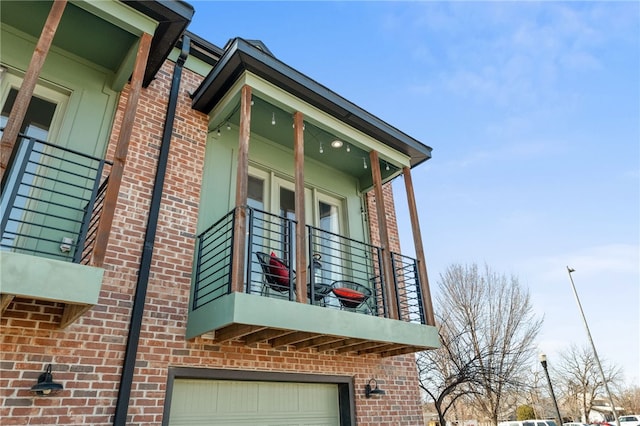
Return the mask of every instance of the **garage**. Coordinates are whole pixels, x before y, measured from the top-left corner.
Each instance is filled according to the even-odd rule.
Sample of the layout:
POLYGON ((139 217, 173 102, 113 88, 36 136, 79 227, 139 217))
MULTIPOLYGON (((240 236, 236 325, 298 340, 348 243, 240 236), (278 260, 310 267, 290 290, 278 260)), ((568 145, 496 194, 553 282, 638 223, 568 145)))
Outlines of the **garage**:
POLYGON ((201 425, 278 426, 290 425, 339 426, 351 423, 348 414, 349 409, 345 410, 344 403, 345 385, 340 383, 304 382, 292 381, 296 375, 288 375, 283 382, 283 377, 268 377, 276 380, 243 380, 176 377, 172 380, 163 423, 173 426, 201 425))

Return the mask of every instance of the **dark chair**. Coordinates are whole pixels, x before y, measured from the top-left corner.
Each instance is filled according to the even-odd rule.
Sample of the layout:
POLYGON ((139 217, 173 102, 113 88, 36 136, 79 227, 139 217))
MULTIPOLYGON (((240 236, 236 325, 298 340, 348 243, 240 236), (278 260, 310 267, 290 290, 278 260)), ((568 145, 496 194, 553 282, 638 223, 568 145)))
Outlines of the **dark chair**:
POLYGON ((372 296, 372 291, 366 286, 347 280, 341 280, 333 282, 332 286, 332 291, 340 303, 342 309, 345 309, 355 311, 363 305, 366 305, 367 300, 372 296))
MULTIPOLYGON (((263 272, 263 288, 262 293, 268 296, 268 290, 270 289, 282 294, 289 292, 290 284, 294 284, 294 293, 295 291, 295 281, 296 275, 295 271, 287 266, 286 262, 276 256, 275 253, 268 254, 263 252, 255 252, 263 272), (289 278, 291 275, 291 281, 289 278)), ((314 302, 319 302, 323 307, 325 298, 332 290, 332 286, 320 283, 314 283, 314 302)), ((314 259, 314 265, 317 269, 322 266, 314 259)), ((311 297, 311 292, 309 289, 308 296, 311 297)))
POLYGON ((262 252, 255 252, 263 272, 263 294, 266 290, 271 289, 279 293, 284 293, 289 292, 290 286, 295 280, 295 271, 289 268, 286 263, 272 252, 270 255, 262 252))

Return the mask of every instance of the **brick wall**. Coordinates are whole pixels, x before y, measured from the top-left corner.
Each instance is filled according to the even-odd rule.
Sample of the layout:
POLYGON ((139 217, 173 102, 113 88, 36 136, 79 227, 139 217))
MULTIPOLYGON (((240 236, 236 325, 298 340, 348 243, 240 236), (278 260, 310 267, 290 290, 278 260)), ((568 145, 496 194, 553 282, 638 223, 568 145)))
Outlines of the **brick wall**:
MULTIPOLYGON (((15 299, 1 318, 0 391, 0 416, 2 425, 31 424, 107 425, 112 423, 122 366, 140 258, 163 126, 173 64, 167 62, 152 84, 142 92, 105 262, 105 276, 98 304, 65 330, 57 329, 63 306, 57 303, 15 299), (64 384, 64 390, 53 397, 34 397, 29 390, 49 362, 53 367, 54 380, 64 384)), ((179 100, 161 207, 131 395, 128 425, 159 425, 162 419, 168 370, 170 366, 241 369, 353 376, 355 380, 356 416, 359 425, 423 425, 418 384, 412 355, 384 358, 373 356, 349 356, 305 350, 275 349, 263 344, 248 346, 236 343, 219 344, 202 337, 189 341, 184 339, 189 299, 190 281, 208 117, 191 110, 189 94, 199 85, 202 78, 185 69, 180 89, 179 100), (364 398, 364 386, 371 377, 388 393, 382 398, 364 398)), ((391 187, 385 187, 388 206, 392 246, 399 251, 391 187)), ((111 158, 127 96, 126 89, 119 102, 108 158, 111 158)))

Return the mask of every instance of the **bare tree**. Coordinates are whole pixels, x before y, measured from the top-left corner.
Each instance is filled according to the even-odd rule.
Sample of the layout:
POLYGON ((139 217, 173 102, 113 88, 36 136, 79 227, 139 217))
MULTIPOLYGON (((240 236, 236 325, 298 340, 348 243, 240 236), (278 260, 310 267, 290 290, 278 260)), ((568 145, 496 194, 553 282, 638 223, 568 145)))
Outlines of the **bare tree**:
MULTIPOLYGON (((533 315, 528 291, 521 286, 515 276, 507 277, 493 272, 486 264, 482 271, 474 264, 470 266, 451 265, 440 278, 438 294, 436 298, 437 309, 441 314, 441 333, 446 328, 449 336, 456 336, 455 345, 441 356, 451 359, 468 360, 470 366, 463 369, 464 363, 457 366, 462 376, 471 372, 472 380, 467 379, 463 381, 466 392, 478 393, 476 402, 484 416, 496 425, 501 411, 503 394, 522 383, 534 353, 534 341, 543 322, 533 315)), ((456 373, 451 362, 446 365, 451 369, 441 374, 440 382, 451 373, 456 373)), ((423 380, 424 388, 433 388, 433 384, 423 380)), ((449 382, 456 383, 455 377, 449 382)))
MULTIPOLYGON (((571 414, 575 417, 580 417, 583 422, 589 422, 588 417, 597 399, 605 398, 605 390, 603 378, 597 365, 597 361, 590 347, 585 346, 580 348, 572 344, 569 349, 561 354, 556 376, 560 378, 562 393, 566 402, 574 401, 571 414)), ((621 378, 621 370, 614 366, 603 363, 604 375, 609 385, 613 386, 619 383, 621 378)))
POLYGON ((618 404, 621 405, 626 413, 640 413, 640 386, 636 385, 629 385, 621 389, 619 393, 618 404))
POLYGON ((462 346, 466 340, 462 337, 469 331, 458 331, 448 326, 447 321, 443 320, 441 316, 437 316, 441 346, 438 350, 427 351, 419 353, 416 359, 420 380, 420 387, 426 394, 433 404, 438 416, 440 425, 445 426, 446 422, 445 417, 449 411, 460 397, 477 392, 472 385, 477 384, 476 379, 478 375, 478 360, 474 353, 462 346))

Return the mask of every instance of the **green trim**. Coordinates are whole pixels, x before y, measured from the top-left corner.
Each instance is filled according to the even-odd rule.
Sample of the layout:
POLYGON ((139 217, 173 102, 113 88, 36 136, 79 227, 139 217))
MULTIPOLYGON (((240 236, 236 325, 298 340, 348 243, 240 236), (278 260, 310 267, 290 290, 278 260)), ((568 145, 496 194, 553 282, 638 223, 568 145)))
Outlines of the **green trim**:
POLYGON ((132 44, 129 50, 114 75, 113 80, 111 84, 111 89, 118 92, 122 91, 127 83, 134 67, 140 42, 139 40, 132 44))
POLYGON ((189 313, 186 336, 188 340, 231 324, 240 324, 261 326, 376 341, 428 348, 439 347, 438 333, 435 327, 361 314, 329 308, 304 304, 244 293, 231 293, 189 313))
POLYGON ((157 26, 158 22, 126 5, 120 1, 110 0, 92 1, 84 0, 72 0, 71 3, 133 34, 139 37, 143 33, 154 34, 157 26))
MULTIPOLYGON (((193 55, 189 55, 185 63, 184 67, 190 70, 203 77, 207 75, 212 69, 212 65, 198 58, 193 55)), ((173 47, 172 51, 168 57, 172 62, 176 62, 178 57, 180 53, 180 49, 173 47)))
POLYGON ((68 303, 97 305, 102 282, 104 269, 12 252, 0 251, 0 293, 24 297, 68 303))

